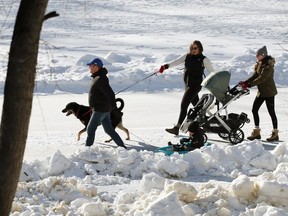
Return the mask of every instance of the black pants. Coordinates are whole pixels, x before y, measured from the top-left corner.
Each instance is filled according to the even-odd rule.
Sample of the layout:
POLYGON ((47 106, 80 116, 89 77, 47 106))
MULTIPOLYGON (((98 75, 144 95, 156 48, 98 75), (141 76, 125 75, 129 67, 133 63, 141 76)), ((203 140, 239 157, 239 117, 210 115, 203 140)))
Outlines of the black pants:
POLYGON ((182 98, 180 110, 180 113, 177 124, 181 125, 185 119, 187 114, 187 110, 191 102, 193 106, 195 106, 199 100, 199 98, 198 94, 202 88, 201 85, 196 85, 192 87, 186 87, 184 94, 182 98))
POLYGON ((259 126, 260 121, 258 111, 265 100, 266 104, 267 109, 272 121, 273 129, 277 129, 278 127, 278 122, 275 111, 275 98, 274 96, 272 97, 256 97, 253 104, 252 111, 255 126, 259 126))

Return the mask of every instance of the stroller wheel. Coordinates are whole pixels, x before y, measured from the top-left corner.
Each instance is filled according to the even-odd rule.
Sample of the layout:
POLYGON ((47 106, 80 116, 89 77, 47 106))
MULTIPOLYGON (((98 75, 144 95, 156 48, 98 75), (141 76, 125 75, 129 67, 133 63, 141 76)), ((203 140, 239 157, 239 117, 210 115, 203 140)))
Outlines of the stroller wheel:
POLYGON ((236 130, 232 130, 229 134, 229 140, 232 144, 236 144, 241 143, 244 139, 244 132, 240 129, 234 129, 236 130))
POLYGON ((229 138, 229 134, 227 133, 218 133, 219 137, 220 137, 225 140, 227 140, 229 138))
POLYGON ((207 142, 208 138, 206 134, 204 132, 203 134, 203 144, 207 142))

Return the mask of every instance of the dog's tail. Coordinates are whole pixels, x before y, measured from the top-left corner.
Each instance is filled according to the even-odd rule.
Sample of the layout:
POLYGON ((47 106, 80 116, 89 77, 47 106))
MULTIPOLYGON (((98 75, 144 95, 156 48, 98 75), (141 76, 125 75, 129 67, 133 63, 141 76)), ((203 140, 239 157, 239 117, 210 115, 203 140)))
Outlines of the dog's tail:
POLYGON ((124 100, 120 98, 117 98, 115 99, 116 103, 116 107, 121 111, 124 107, 124 100), (117 105, 119 101, 120 105, 119 106, 117 105))

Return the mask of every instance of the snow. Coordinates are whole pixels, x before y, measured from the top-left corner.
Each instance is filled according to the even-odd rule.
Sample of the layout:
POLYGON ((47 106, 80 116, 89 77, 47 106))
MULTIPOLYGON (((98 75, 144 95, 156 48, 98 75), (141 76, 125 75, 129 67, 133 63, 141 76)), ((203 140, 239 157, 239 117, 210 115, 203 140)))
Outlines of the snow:
MULTIPOLYGON (((287 109, 288 75, 288 53, 281 47, 287 48, 287 0, 281 0, 273 2, 267 0, 241 1, 200 0, 194 1, 156 0, 138 1, 65 1, 49 0, 48 11, 56 10, 61 16, 49 20, 44 23, 40 44, 34 100, 23 164, 17 190, 11 211, 11 216, 42 215, 81 215, 85 216, 116 215, 150 216, 163 215, 167 216, 178 215, 237 215, 241 216, 256 215, 288 215, 288 114, 287 109), (268 143, 260 141, 244 141, 237 145, 231 145, 214 134, 207 134, 211 145, 182 155, 176 153, 169 156, 155 151, 159 147, 167 146, 168 141, 175 143, 188 134, 182 133, 176 137, 166 133, 163 129, 173 126, 178 116, 180 101, 183 93, 182 66, 167 70, 162 74, 145 79, 148 76, 156 72, 160 65, 176 58, 188 50, 190 43, 195 39, 200 40, 204 47, 204 53, 212 62, 216 70, 231 70, 231 86, 248 77, 253 71, 256 50, 266 44, 269 54, 276 58, 275 77, 279 93, 276 97, 276 110, 278 118, 281 143, 268 143), (125 134, 117 129, 129 150, 116 147, 115 143, 104 143, 107 137, 102 128, 98 128, 94 145, 89 148, 84 147, 86 135, 82 135, 80 141, 76 142, 76 135, 84 126, 73 116, 66 117, 61 111, 67 103, 74 101, 80 104, 87 105, 90 76, 85 63, 96 57, 101 58, 109 71, 110 83, 117 95, 125 101, 123 123, 130 131, 131 140, 124 140, 125 134), (117 93, 130 86, 127 90, 117 93)), ((11 36, 19 2, 4 0, 0 2, 0 47, 0 102, 3 103, 3 95, 11 36)), ((238 113, 245 112, 252 121, 242 128, 246 138, 253 128, 251 109, 257 89, 252 88, 250 94, 235 101, 228 108, 229 112, 238 113)), ((272 124, 265 105, 260 109, 261 133, 264 139, 270 135, 272 124)), ((204 88, 200 94, 210 93, 204 88)))

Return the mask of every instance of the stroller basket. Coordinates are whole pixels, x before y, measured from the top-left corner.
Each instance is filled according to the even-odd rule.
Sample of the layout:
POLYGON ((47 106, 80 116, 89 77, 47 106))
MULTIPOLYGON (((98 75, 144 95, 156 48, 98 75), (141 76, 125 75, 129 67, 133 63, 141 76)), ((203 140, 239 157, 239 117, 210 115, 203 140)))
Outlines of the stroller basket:
MULTIPOLYGON (((229 113, 228 115, 228 119, 225 114, 221 116, 220 117, 227 126, 232 130, 236 130, 243 127, 245 123, 247 120, 247 114, 246 114, 242 112, 240 115, 239 115, 235 113, 229 113)), ((224 127, 223 126, 216 117, 214 117, 209 120, 205 121, 202 125, 203 128, 208 128, 208 131, 213 133, 229 134, 229 131, 224 127)))

